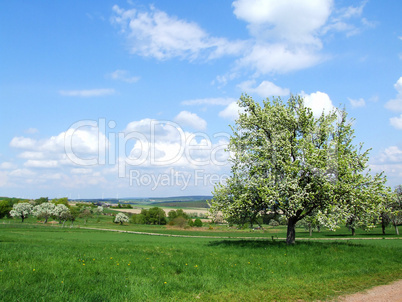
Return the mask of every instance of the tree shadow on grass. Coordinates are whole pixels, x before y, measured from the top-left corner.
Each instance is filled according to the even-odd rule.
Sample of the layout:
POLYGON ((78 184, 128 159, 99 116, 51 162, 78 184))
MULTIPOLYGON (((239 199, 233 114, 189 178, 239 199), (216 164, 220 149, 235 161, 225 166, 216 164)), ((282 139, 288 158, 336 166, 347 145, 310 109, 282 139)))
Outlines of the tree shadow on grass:
POLYGON ((337 241, 327 242, 305 241, 298 241, 293 245, 287 245, 284 240, 261 240, 245 239, 237 240, 234 239, 230 240, 226 240, 212 241, 208 243, 208 246, 224 247, 237 248, 278 248, 289 248, 296 247, 294 248, 303 247, 319 247, 324 249, 329 248, 335 246, 361 246, 357 244, 349 242, 341 242, 337 241))

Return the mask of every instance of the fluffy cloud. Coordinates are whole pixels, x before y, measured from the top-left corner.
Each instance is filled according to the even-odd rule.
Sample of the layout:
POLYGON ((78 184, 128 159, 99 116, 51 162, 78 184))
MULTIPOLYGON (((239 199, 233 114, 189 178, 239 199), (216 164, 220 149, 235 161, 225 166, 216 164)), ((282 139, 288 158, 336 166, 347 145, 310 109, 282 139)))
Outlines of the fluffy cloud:
MULTIPOLYGON (((323 35, 331 31, 342 31, 348 34, 358 31, 356 26, 351 25, 351 19, 361 16, 365 3, 357 7, 352 6, 334 11, 333 0, 301 0, 297 1, 287 0, 280 1, 274 0, 235 0, 233 4, 233 13, 240 20, 247 22, 250 37, 241 41, 231 41, 223 37, 214 37, 201 28, 198 24, 177 18, 157 9, 152 6, 148 9, 125 9, 115 5, 113 9, 112 23, 119 27, 121 33, 127 41, 130 52, 142 56, 164 60, 175 58, 190 60, 201 59, 213 59, 228 55, 237 56, 234 69, 227 75, 218 77, 219 82, 223 83, 232 78, 242 69, 256 71, 258 75, 273 73, 284 73, 313 66, 326 59, 320 52, 323 46, 321 39, 323 35)), ((367 20, 361 18, 361 24, 369 24, 367 20)))
POLYGON ((397 129, 402 130, 402 115, 401 113, 400 117, 394 117, 390 118, 390 123, 393 127, 397 129))
POLYGON ((260 83, 256 88, 255 85, 255 80, 251 80, 249 81, 245 81, 238 85, 239 88, 246 93, 256 93, 260 96, 262 97, 281 96, 289 95, 290 94, 290 90, 286 88, 282 88, 269 81, 264 81, 260 83))
POLYGON ((156 59, 163 60, 176 57, 193 60, 203 56, 207 53, 207 57, 212 58, 218 57, 223 55, 239 53, 244 46, 242 42, 230 42, 223 38, 218 38, 212 37, 196 24, 192 22, 188 22, 169 15, 162 11, 158 10, 153 7, 148 11, 141 11, 134 9, 125 10, 116 5, 113 7, 114 15, 112 18, 112 22, 121 28, 121 32, 126 38, 129 44, 130 52, 144 56, 155 57, 156 59))
POLYGON ((390 110, 393 111, 398 112, 402 112, 402 77, 400 77, 396 83, 395 82, 394 86, 397 91, 397 95, 396 98, 389 101, 385 104, 385 107, 390 110))
POLYGON ((197 114, 186 111, 181 111, 174 119, 174 121, 181 125, 188 126, 196 130, 206 130, 207 126, 207 122, 203 119, 198 116, 197 114))
POLYGON ((233 120, 237 119, 239 117, 239 113, 241 110, 242 109, 238 106, 237 102, 232 102, 232 103, 228 105, 225 109, 220 112, 219 111, 219 116, 226 119, 233 120))
POLYGON ((90 159, 95 159, 90 162, 95 163, 98 156, 101 156, 107 147, 108 142, 104 134, 99 131, 98 127, 94 127, 93 121, 83 121, 77 123, 66 131, 46 139, 39 140, 23 137, 14 137, 9 144, 12 148, 25 150, 18 155, 18 157, 28 160, 23 164, 27 167, 36 168, 55 168, 64 165, 80 165, 88 163, 90 159))
POLYGON ((357 99, 359 100, 351 99, 349 98, 350 103, 353 108, 364 107, 366 104, 364 99, 363 98, 357 99))
POLYGON ((332 4, 332 0, 308 0, 300 1, 284 0, 280 1, 270 0, 238 0, 233 2, 234 10, 234 14, 240 19, 244 20, 249 23, 249 27, 251 34, 259 38, 269 38, 281 41, 286 41, 295 44, 311 44, 320 45, 321 43, 316 36, 318 31, 326 22, 331 13, 332 4))
POLYGON ((394 146, 390 146, 383 151, 377 159, 380 163, 402 163, 402 150, 398 148, 400 147, 394 146))
POLYGON ((79 97, 96 97, 110 95, 116 94, 114 89, 91 89, 89 90, 63 90, 59 91, 60 95, 64 96, 79 97))
POLYGON ((402 176, 402 150, 397 146, 390 146, 384 150, 378 155, 374 157, 371 161, 369 165, 373 172, 380 173, 384 171, 387 176, 387 184, 390 186, 395 186, 400 184, 400 180, 402 176))
POLYGON ((314 93, 308 94, 307 94, 303 91, 299 94, 304 98, 305 104, 305 106, 311 108, 315 117, 319 117, 323 112, 326 114, 336 109, 331 100, 329 96, 325 93, 318 91, 314 93))

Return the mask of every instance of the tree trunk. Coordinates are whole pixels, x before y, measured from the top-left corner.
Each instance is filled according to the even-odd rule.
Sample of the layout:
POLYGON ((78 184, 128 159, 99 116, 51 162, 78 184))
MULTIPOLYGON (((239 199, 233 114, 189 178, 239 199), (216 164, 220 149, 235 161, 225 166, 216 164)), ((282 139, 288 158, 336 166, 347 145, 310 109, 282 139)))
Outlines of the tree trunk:
POLYGON ((286 242, 288 245, 293 244, 295 244, 295 226, 297 221, 298 220, 294 217, 288 219, 287 231, 287 235, 286 242))
POLYGON ((394 227, 395 225, 395 231, 398 236, 399 234, 399 232, 398 225, 395 224, 394 227))
POLYGON ((313 226, 309 225, 309 235, 311 238, 312 234, 312 227, 313 226))
POLYGON ((351 229, 352 231, 352 236, 355 236, 355 228, 352 227, 351 229))
POLYGON ((385 225, 384 218, 382 218, 382 225, 381 223, 382 227, 382 234, 385 235, 386 234, 385 231, 386 226, 385 225))
POLYGON ((24 217, 25 216, 21 215, 22 220, 22 224, 24 221, 24 217))

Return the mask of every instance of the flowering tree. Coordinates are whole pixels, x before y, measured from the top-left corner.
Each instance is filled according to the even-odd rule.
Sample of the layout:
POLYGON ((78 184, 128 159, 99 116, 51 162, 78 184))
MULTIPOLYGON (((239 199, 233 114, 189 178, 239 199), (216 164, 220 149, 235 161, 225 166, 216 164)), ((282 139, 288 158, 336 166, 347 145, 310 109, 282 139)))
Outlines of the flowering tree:
POLYGON ((53 214, 54 216, 54 212, 56 205, 53 203, 49 202, 45 202, 43 203, 35 206, 33 210, 33 214, 38 217, 40 218, 44 218, 45 219, 44 223, 47 223, 48 218, 50 218, 53 214))
POLYGON ((364 202, 376 204, 375 196, 385 181, 381 174, 374 177, 363 173, 367 166, 368 152, 362 152, 362 147, 353 146, 353 129, 345 111, 340 110, 314 117, 312 110, 306 107, 302 98, 298 96, 291 96, 286 104, 279 99, 265 100, 262 107, 247 95, 241 97, 238 104, 243 111, 236 121, 236 127, 232 127, 233 133, 228 148, 232 156, 232 175, 225 184, 218 184, 213 191, 214 197, 211 202, 211 213, 221 211, 226 219, 241 223, 257 221, 259 215, 272 212, 284 215, 287 220, 287 244, 295 243, 295 224, 306 217, 314 216, 318 213, 323 216, 336 218, 336 215, 329 216, 335 205, 347 213, 359 201, 364 209, 364 202))
POLYGON ((129 218, 124 214, 122 213, 118 213, 115 218, 114 222, 116 223, 120 223, 122 226, 123 222, 129 222, 129 218))
POLYGON ((70 217, 70 211, 68 207, 63 204, 57 204, 54 209, 53 211, 53 215, 59 219, 61 221, 63 221, 63 225, 62 225, 64 228, 64 224, 70 217))
POLYGON ((21 221, 24 222, 24 219, 28 217, 28 216, 32 214, 33 206, 29 203, 18 203, 13 205, 13 209, 10 211, 10 215, 13 217, 19 217, 23 220, 21 221))
POLYGON ((104 210, 102 206, 98 206, 96 209, 93 209, 93 213, 97 215, 99 215, 103 214, 103 210, 104 210))

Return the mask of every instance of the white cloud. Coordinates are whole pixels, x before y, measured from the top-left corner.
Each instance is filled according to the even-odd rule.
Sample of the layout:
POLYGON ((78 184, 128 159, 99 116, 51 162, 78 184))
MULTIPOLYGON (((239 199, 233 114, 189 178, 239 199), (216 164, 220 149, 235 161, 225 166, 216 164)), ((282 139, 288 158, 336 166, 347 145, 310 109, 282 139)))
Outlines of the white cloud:
POLYGON ((383 163, 402 163, 402 150, 398 148, 400 147, 395 146, 391 146, 387 148, 382 152, 381 152, 377 160, 378 162, 383 163))
POLYGON ((26 149, 35 148, 36 146, 36 140, 30 138, 20 137, 15 137, 11 140, 10 145, 12 147, 26 149))
POLYGON ((238 67, 255 69, 259 74, 278 73, 286 73, 292 71, 303 69, 316 65, 324 59, 321 56, 317 54, 316 50, 304 46, 294 47, 281 43, 256 43, 251 49, 251 51, 242 58, 237 61, 238 67))
POLYGON ((197 114, 186 111, 181 111, 174 119, 174 121, 181 125, 188 126, 189 126, 196 130, 205 130, 207 127, 207 123, 204 119, 200 118, 197 114))
MULTIPOLYGON (((223 56, 232 55, 237 57, 233 70, 226 75, 217 77, 217 81, 224 84, 228 80, 232 79, 242 70, 249 70, 256 71, 257 75, 273 73, 285 73, 311 67, 327 59, 321 52, 323 45, 321 40, 323 35, 330 31, 342 31, 349 35, 358 31, 358 27, 351 25, 352 18, 361 18, 365 2, 356 7, 351 6, 334 11, 334 5, 333 0, 281 0, 235 0, 233 4, 233 13, 239 19, 247 22, 250 38, 238 41, 233 41, 220 37, 214 37, 209 34, 197 24, 172 16, 151 6, 148 10, 140 9, 124 9, 116 5, 112 8, 114 13, 111 22, 119 27, 122 34, 127 40, 130 52, 142 56, 151 57, 161 60, 176 58, 189 60, 218 58, 223 56), (335 16, 330 19, 334 12, 335 16)), ((367 26, 370 22, 362 17, 361 22, 367 26)))
POLYGON ((370 169, 371 167, 372 172, 377 173, 385 172, 387 179, 387 185, 391 186, 395 186, 401 184, 400 180, 402 176, 402 150, 397 146, 390 146, 384 150, 378 155, 372 158, 371 162, 369 164, 370 169))
POLYGON ((22 137, 14 137, 10 143, 10 147, 25 150, 18 155, 18 157, 28 160, 23 164, 27 167, 38 168, 53 168, 58 166, 80 164, 86 163, 88 159, 96 159, 103 154, 109 143, 104 134, 100 132, 98 127, 94 127, 84 122, 74 125, 66 131, 54 136, 44 139, 38 140, 22 137))
POLYGON ((341 8, 336 10, 326 26, 323 27, 322 32, 324 34, 330 31, 336 31, 345 33, 347 37, 350 37, 360 33, 363 28, 371 28, 376 26, 376 23, 368 20, 362 16, 363 10, 368 1, 362 1, 359 6, 350 6, 341 8), (360 23, 353 24, 351 19, 359 19, 360 23))
POLYGON ((307 94, 303 91, 299 94, 304 98, 305 106, 311 108, 313 112, 314 116, 318 118, 323 112, 326 114, 336 109, 333 104, 329 96, 325 93, 318 91, 314 93, 308 94, 307 94))
POLYGON ((114 80, 117 80, 129 83, 133 83, 137 82, 140 78, 135 76, 131 76, 128 71, 124 70, 117 70, 109 74, 110 78, 114 80))
POLYGON ((26 167, 31 168, 56 168, 59 166, 59 162, 56 160, 29 160, 24 163, 25 168, 26 167))
POLYGON ((353 108, 364 107, 366 104, 364 99, 363 98, 357 99, 359 100, 351 99, 349 98, 350 103, 353 108))
POLYGON ((3 171, 0 170, 0 187, 7 187, 5 186, 9 187, 8 181, 8 177, 7 172, 3 171))
POLYGON ((16 169, 12 171, 8 174, 10 176, 22 178, 33 177, 37 175, 36 173, 31 170, 27 169, 23 168, 25 169, 16 169))
POLYGON ((301 0, 297 1, 287 0, 278 1, 274 0, 238 0, 233 2, 234 10, 234 14, 240 19, 244 20, 250 24, 248 26, 252 35, 261 38, 272 38, 276 40, 289 42, 293 44, 313 44, 320 45, 321 43, 316 36, 318 31, 326 22, 331 13, 332 4, 332 0, 301 0))
POLYGON ((400 77, 396 83, 395 82, 394 86, 397 91, 397 95, 395 99, 392 99, 385 104, 385 108, 386 108, 392 111, 398 112, 402 112, 402 77, 400 77))
POLYGON ((195 22, 188 22, 175 17, 170 16, 164 12, 151 7, 149 11, 141 11, 134 9, 125 10, 116 5, 112 8, 115 14, 112 18, 112 23, 117 24, 121 29, 122 34, 125 35, 130 47, 130 52, 148 57, 153 57, 159 60, 163 60, 175 57, 192 60, 202 57, 216 58, 223 55, 239 53, 243 47, 243 42, 230 42, 223 38, 218 38, 212 37, 201 28, 195 22))
POLYGON ((402 115, 401 113, 400 117, 394 117, 390 118, 390 123, 393 127, 397 129, 402 130, 402 115))
POLYGON ((220 112, 219 111, 219 116, 226 119, 234 120, 238 118, 239 117, 239 113, 241 110, 242 109, 238 106, 237 102, 232 102, 232 103, 228 105, 225 109, 220 112))
POLYGON ((6 170, 13 169, 17 166, 14 163, 10 162, 2 162, 0 165, 0 169, 6 170))
POLYGON ((81 168, 74 168, 70 170, 72 174, 78 174, 83 175, 81 174, 87 175, 93 173, 93 169, 81 168))
POLYGON ((230 104, 231 103, 236 101, 236 99, 232 98, 206 98, 202 99, 198 99, 182 101, 181 104, 184 105, 220 105, 225 106, 230 104))
POLYGON ((88 90, 63 90, 59 91, 60 95, 64 96, 79 97, 96 97, 110 95, 116 94, 114 89, 90 89, 88 90))
POLYGON ((260 83, 257 87, 252 87, 256 84, 255 80, 251 80, 240 83, 238 86, 243 92, 248 93, 256 93, 260 96, 262 97, 281 96, 289 95, 290 94, 290 90, 286 88, 282 88, 269 81, 264 81, 260 83))

